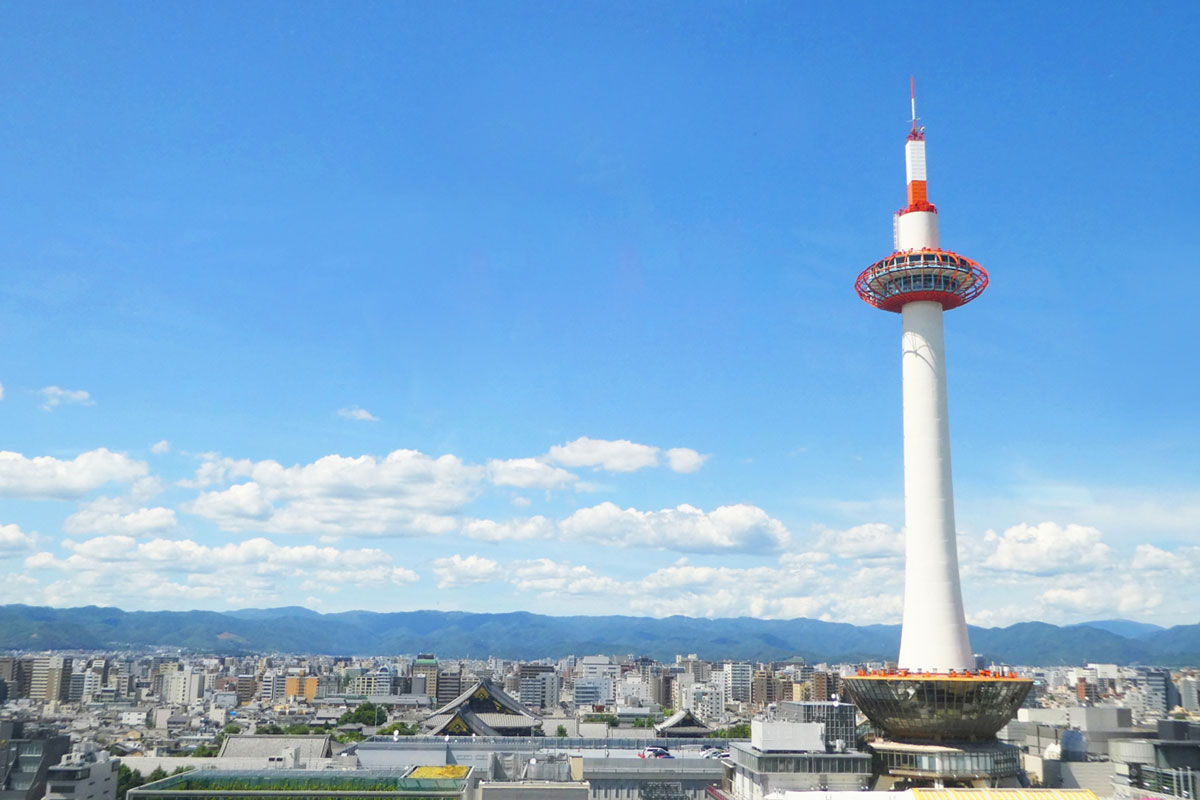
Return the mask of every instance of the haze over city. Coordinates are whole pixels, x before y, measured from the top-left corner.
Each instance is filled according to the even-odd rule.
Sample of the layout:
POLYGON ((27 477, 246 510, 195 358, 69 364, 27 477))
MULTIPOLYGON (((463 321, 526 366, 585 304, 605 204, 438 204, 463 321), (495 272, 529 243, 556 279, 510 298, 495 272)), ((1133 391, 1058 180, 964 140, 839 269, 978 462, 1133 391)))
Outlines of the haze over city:
POLYGON ((1197 621, 1200 559, 1194 314, 1185 287, 1197 210, 1195 8, 1008 5, 1003 12, 933 4, 862 9, 781 3, 664 5, 523 3, 515 6, 395 5, 152 5, 1 8, 0 239, 0 324, 6 351, 0 366, 0 603, 162 609, 300 605, 319 610, 447 610, 826 619, 857 624, 900 621, 903 568, 899 318, 866 308, 853 293, 854 276, 890 250, 891 214, 904 203, 903 153, 913 74, 945 245, 978 260, 992 275, 987 296, 946 318, 956 506, 967 622, 985 626, 1122 617, 1166 626, 1197 621))

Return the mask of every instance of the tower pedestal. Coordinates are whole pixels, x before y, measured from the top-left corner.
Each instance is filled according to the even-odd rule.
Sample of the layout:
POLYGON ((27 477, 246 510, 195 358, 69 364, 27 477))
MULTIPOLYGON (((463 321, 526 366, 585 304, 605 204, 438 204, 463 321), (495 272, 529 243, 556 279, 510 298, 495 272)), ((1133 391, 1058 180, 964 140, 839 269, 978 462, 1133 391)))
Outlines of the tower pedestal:
POLYGON ((918 788, 1014 788, 1021 786, 1021 760, 1019 748, 994 740, 983 742, 916 743, 877 740, 867 745, 873 756, 873 770, 876 776, 874 789, 878 791, 918 788))

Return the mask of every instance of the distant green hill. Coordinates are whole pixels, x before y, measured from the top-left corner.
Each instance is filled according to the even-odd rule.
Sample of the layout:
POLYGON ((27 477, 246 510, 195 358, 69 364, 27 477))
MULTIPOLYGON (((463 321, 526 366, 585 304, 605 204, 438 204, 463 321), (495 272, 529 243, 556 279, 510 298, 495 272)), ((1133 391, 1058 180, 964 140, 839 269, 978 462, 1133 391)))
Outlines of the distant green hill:
MULTIPOLYGON (((8 604, 0 607, 0 650, 87 649, 137 649, 162 646, 209 652, 281 652, 338 654, 393 654, 429 651, 444 657, 497 657, 527 659, 598 653, 646 655, 667 661, 680 653, 696 653, 707 659, 779 660, 799 654, 810 661, 894 660, 899 648, 899 625, 858 626, 809 619, 767 620, 748 618, 705 619, 676 616, 663 619, 625 616, 558 617, 519 612, 495 614, 432 611, 390 612, 354 611, 324 615, 301 607, 231 611, 133 612, 92 606, 62 609, 8 604)), ((1014 664, 1149 663, 1200 665, 1200 624, 1161 630, 1128 622, 1129 636, 1090 625, 1056 626, 1034 622, 993 629, 971 628, 972 646, 989 660, 1014 664)), ((1121 631, 1118 620, 1106 626, 1121 631)))

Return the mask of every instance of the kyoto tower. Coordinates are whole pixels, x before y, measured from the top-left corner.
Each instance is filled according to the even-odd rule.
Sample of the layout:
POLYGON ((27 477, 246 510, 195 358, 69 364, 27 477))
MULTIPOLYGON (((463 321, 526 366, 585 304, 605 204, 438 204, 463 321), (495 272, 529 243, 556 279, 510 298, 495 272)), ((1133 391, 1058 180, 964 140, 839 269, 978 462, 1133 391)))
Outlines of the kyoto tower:
POLYGON ((862 673, 846 680, 847 689, 862 712, 893 741, 994 741, 994 733, 1011 718, 1031 687, 1031 681, 986 670, 975 671, 966 625, 959 577, 952 483, 943 326, 943 314, 978 297, 988 285, 988 273, 974 261, 940 247, 937 208, 927 200, 925 130, 917 126, 914 92, 912 103, 912 126, 906 140, 907 204, 893 219, 894 252, 865 269, 855 282, 858 295, 870 305, 902 315, 903 443, 906 541, 904 610, 898 668, 880 673, 862 673))
POLYGON ((908 204, 893 216, 894 253, 865 269, 855 282, 859 297, 875 307, 902 314, 903 435, 906 541, 905 599, 899 665, 903 669, 928 672, 970 669, 973 665, 960 590, 952 484, 943 327, 943 312, 964 305, 979 296, 987 286, 988 274, 974 261, 940 248, 937 208, 928 201, 924 129, 917 126, 914 91, 912 95, 912 126, 905 145, 908 204))

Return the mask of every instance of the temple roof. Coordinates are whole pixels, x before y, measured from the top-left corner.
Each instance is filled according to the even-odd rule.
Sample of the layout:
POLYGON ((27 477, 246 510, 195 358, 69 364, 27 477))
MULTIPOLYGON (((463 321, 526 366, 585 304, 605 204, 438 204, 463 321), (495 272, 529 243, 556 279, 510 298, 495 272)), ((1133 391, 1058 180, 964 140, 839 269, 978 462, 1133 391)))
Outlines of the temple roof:
POLYGON ((478 735, 485 736, 508 735, 528 735, 541 724, 541 719, 533 714, 520 703, 487 679, 481 679, 457 697, 435 711, 424 720, 423 724, 431 735, 478 735))
POLYGON ((691 711, 681 710, 654 727, 660 735, 669 736, 706 736, 714 730, 705 725, 697 719, 691 711))

